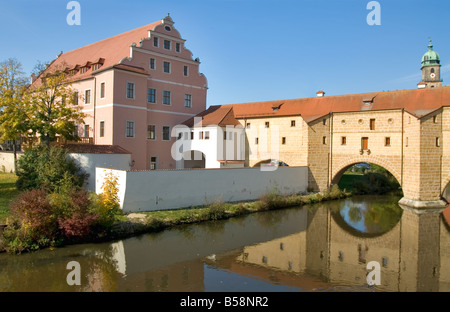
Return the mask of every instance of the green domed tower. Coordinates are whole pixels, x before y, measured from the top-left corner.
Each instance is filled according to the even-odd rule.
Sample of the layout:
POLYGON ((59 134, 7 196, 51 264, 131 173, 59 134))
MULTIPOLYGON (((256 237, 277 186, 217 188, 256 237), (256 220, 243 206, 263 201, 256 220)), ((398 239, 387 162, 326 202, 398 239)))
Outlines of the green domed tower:
POLYGON ((421 64, 422 76, 422 80, 419 84, 419 87, 424 88, 430 88, 442 86, 442 81, 440 77, 440 67, 441 67, 439 54, 433 50, 433 46, 430 39, 428 47, 428 51, 423 55, 421 64))

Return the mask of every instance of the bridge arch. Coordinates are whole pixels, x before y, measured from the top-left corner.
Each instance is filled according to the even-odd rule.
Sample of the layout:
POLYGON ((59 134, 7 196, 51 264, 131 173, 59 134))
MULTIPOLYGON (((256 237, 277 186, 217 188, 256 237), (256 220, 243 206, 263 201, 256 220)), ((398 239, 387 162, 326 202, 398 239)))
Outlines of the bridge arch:
POLYGON ((380 157, 375 157, 362 156, 358 157, 352 157, 341 161, 335 165, 332 171, 331 180, 331 185, 338 184, 345 171, 349 168, 357 164, 361 163, 365 163, 374 164, 382 167, 391 173, 397 180, 400 185, 402 185, 402 180, 401 175, 392 163, 388 160, 384 159, 380 157))

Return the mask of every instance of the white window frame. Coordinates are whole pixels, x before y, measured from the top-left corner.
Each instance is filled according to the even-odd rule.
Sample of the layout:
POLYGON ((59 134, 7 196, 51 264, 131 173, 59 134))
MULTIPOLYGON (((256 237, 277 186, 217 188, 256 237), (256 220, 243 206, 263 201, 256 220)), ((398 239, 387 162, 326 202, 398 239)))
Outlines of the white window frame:
POLYGON ((101 82, 100 83, 99 98, 103 99, 104 97, 105 99, 106 93, 106 83, 107 82, 103 81, 101 82), (102 94, 102 85, 104 86, 103 93, 103 97, 102 94))
POLYGON ((105 122, 104 120, 100 120, 99 123, 99 136, 100 138, 104 138, 105 136, 105 122), (103 122, 103 136, 101 132, 102 130, 101 124, 102 124, 103 122))
POLYGON ((172 104, 172 95, 171 91, 167 90, 163 90, 163 95, 162 93, 163 97, 162 104, 164 105, 171 106, 172 104), (164 94, 166 93, 164 92, 168 92, 169 94, 169 102, 168 104, 164 102, 165 97, 166 98, 164 94))
POLYGON ((135 121, 133 120, 126 120, 125 135, 126 138, 134 138, 135 136, 135 121), (132 123, 133 125, 132 136, 128 136, 128 123, 132 123))
POLYGON ((152 57, 149 59, 149 68, 152 70, 156 70, 156 59, 152 57), (153 68, 151 67, 152 63, 152 59, 153 61, 153 68))
POLYGON ((155 88, 147 88, 147 103, 153 104, 157 104, 157 89, 155 88), (155 90, 154 98, 154 102, 150 102, 148 97, 149 93, 149 90, 155 90))
POLYGON ((128 81, 127 80, 126 89, 126 98, 129 99, 135 99, 136 90, 136 86, 134 82, 128 81), (132 84, 133 86, 133 95, 132 97, 128 97, 128 88, 129 84, 132 84))
POLYGON ((89 89, 85 89, 84 94, 84 104, 86 105, 90 105, 92 101, 92 91, 89 87, 89 89), (86 99, 89 98, 89 102, 86 102, 86 99), (89 92, 89 97, 87 97, 87 93, 89 92))
POLYGON ((171 40, 165 39, 163 41, 163 48, 166 50, 171 51, 172 49, 172 44, 171 40), (166 44, 168 41, 168 48, 166 48, 166 44))
POLYGON ((192 94, 185 94, 184 99, 184 107, 188 108, 192 108, 192 94), (189 106, 186 106, 186 102, 187 98, 185 97, 189 96, 189 106))
POLYGON ((150 161, 149 159, 150 164, 149 169, 152 170, 157 170, 158 168, 158 156, 154 156, 150 155, 150 161), (154 169, 152 169, 152 165, 153 163, 155 164, 154 169), (155 162, 152 162, 152 158, 155 158, 155 162))
POLYGON ((171 74, 171 62, 165 61, 163 61, 163 72, 167 74, 171 74), (168 65, 168 70, 170 71, 166 72, 165 70, 165 66, 166 62, 168 65))
POLYGON ((152 42, 154 47, 159 47, 159 37, 155 37, 157 36, 153 37, 153 42, 152 42), (156 46, 155 43, 155 38, 156 40, 156 46))
POLYGON ((157 132, 156 130, 157 128, 155 124, 147 124, 147 140, 155 141, 157 138, 157 132), (154 128, 154 137, 153 139, 148 137, 148 128, 149 126, 153 126, 154 128))
POLYGON ((170 131, 170 126, 166 125, 163 125, 162 128, 162 141, 169 141, 171 140, 170 131), (168 129, 168 135, 169 135, 168 139, 165 139, 164 136, 164 128, 167 127, 168 129))

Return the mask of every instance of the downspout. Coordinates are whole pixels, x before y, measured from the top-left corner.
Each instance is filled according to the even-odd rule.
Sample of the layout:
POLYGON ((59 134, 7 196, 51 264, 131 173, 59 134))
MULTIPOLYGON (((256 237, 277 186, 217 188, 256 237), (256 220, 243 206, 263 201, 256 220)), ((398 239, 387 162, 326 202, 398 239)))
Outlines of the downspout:
POLYGON ((401 179, 400 184, 402 188, 402 193, 403 191, 403 184, 404 166, 404 108, 402 108, 402 128, 401 133, 402 131, 401 142, 401 179))
POLYGON ((330 112, 329 134, 330 136, 330 148, 329 166, 328 164, 329 169, 328 180, 328 186, 329 188, 333 185, 331 185, 332 181, 332 176, 331 178, 332 173, 333 149, 333 128, 334 114, 330 112))
POLYGON ((94 120, 93 129, 93 144, 96 144, 96 89, 96 78, 94 75, 94 84, 93 101, 93 111, 94 117, 93 115, 94 120))

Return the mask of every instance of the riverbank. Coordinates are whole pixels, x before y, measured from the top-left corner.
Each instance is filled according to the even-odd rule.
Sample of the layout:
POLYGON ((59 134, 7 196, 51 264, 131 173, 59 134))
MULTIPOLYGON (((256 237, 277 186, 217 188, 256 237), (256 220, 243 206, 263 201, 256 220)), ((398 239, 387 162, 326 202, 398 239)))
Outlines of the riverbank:
MULTIPOLYGON (((244 215, 258 212, 299 206, 316 203, 329 200, 339 199, 351 196, 351 193, 341 190, 336 186, 329 191, 304 194, 282 195, 275 189, 268 193, 261 196, 258 201, 233 203, 225 203, 219 200, 203 207, 193 207, 186 209, 165 210, 148 212, 134 213, 118 216, 116 221, 108 232, 94 235, 70 242, 66 242, 65 245, 85 243, 110 241, 132 237, 147 233, 162 231, 169 228, 177 226, 208 221, 222 220, 244 215)), ((0 252, 8 252, 8 248, 3 241, 0 234, 0 252)))

